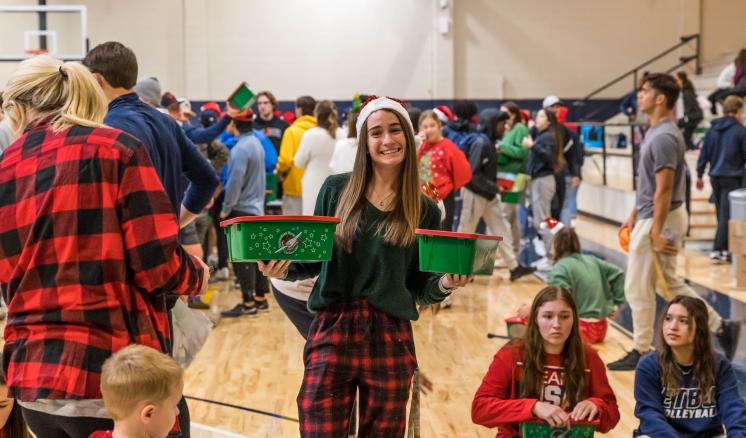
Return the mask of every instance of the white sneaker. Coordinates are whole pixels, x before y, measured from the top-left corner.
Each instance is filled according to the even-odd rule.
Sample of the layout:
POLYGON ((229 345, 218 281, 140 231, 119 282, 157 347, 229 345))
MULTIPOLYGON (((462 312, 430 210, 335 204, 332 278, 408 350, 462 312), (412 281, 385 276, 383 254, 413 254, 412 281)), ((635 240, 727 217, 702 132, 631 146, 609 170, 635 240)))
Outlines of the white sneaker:
POLYGON ((210 254, 207 259, 207 264, 210 266, 217 266, 218 264, 218 256, 214 254, 210 254))
POLYGON ((721 252, 719 251, 711 251, 709 254, 709 256, 710 260, 714 262, 715 261, 720 258, 721 254, 721 252))
POLYGON ((542 257, 546 257, 546 248, 543 242, 539 237, 535 237, 532 242, 534 249, 534 250, 538 256, 542 257))
POLYGON ((227 267, 225 267, 220 269, 216 271, 215 278, 219 281, 225 281, 229 279, 230 275, 229 271, 227 267))
POLYGON ((538 271, 543 272, 547 272, 551 271, 552 267, 552 263, 551 262, 547 257, 543 257, 532 264, 537 270, 538 271))

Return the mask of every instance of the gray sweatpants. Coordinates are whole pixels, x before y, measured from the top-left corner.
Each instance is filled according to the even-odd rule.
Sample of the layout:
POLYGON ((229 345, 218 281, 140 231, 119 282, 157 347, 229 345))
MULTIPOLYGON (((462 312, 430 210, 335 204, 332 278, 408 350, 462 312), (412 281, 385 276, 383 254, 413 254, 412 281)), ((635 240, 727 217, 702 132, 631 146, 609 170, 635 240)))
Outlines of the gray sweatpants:
POLYGON ((504 216, 502 210, 499 195, 490 201, 483 197, 478 195, 463 187, 462 192, 462 207, 458 231, 466 233, 473 233, 478 225, 480 218, 484 219, 490 233, 503 237, 503 241, 499 244, 498 249, 508 268, 513 271, 518 265, 513 247, 512 232, 510 226, 504 216))
POLYGON ((547 228, 542 229, 541 224, 545 219, 551 217, 551 203, 556 191, 556 183, 554 175, 548 175, 531 180, 530 187, 530 198, 533 222, 534 227, 541 236, 546 249, 546 253, 549 258, 551 253, 552 241, 552 236, 551 231, 547 228))

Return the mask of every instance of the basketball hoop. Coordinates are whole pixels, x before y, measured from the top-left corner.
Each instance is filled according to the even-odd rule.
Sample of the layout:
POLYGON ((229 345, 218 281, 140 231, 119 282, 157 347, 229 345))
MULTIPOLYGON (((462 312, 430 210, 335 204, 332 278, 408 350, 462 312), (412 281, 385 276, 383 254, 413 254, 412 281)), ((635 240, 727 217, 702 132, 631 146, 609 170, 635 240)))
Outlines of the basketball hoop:
POLYGON ((44 49, 28 49, 24 52, 28 55, 32 57, 34 56, 46 54, 48 53, 48 50, 44 49))

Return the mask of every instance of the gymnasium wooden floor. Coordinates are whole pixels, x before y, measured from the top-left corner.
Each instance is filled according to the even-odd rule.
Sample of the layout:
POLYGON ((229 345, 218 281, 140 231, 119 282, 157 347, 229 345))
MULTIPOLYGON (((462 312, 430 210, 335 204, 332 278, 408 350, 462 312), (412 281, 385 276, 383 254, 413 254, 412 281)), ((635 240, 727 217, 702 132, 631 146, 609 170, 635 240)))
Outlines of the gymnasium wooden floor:
MULTIPOLYGON (((423 394, 421 419, 422 437, 494 437, 496 432, 470 423, 471 400, 494 354, 506 340, 486 338, 487 332, 507 333, 503 321, 520 303, 530 301, 543 283, 535 277, 528 277, 510 284, 506 269, 496 269, 491 277, 483 277, 456 294, 454 306, 435 314, 426 310, 414 325, 417 353, 421 371, 432 383, 432 390, 423 394)), ((205 346, 187 372, 185 395, 216 401, 297 419, 296 397, 303 373, 302 358, 303 340, 272 299, 268 313, 231 320, 224 318, 210 336, 205 346)), ((189 402, 192 421, 251 437, 298 437, 297 422, 200 401, 189 402)), ((631 390, 634 377, 632 372, 609 373, 609 378, 618 398, 622 419, 616 429, 608 436, 629 437, 636 424, 633 414, 634 402, 631 390)), ((631 345, 630 338, 612 328, 605 343, 597 347, 606 362, 619 358, 631 345)), ((221 307, 229 307, 239 300, 239 295, 228 282, 219 284, 216 298, 221 307)))

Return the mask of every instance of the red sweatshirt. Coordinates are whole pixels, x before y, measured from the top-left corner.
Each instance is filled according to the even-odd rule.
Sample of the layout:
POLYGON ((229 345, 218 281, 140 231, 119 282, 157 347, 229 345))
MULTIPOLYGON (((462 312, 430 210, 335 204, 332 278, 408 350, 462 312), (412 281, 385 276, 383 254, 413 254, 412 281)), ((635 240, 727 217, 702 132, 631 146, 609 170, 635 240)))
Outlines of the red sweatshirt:
POLYGON ((445 199, 451 192, 460 188, 470 181, 472 176, 471 168, 465 154, 451 141, 445 137, 434 144, 423 142, 418 152, 419 174, 421 182, 426 185, 431 182, 436 188, 439 200, 445 199))
MULTIPOLYGON (((561 365, 561 356, 546 354, 544 396, 539 400, 535 399, 519 398, 520 391, 519 384, 523 377, 522 367, 523 345, 510 343, 501 348, 496 354, 488 371, 475 395, 472 405, 472 422, 491 428, 498 427, 497 438, 517 437, 519 422, 538 419, 532 414, 533 405, 538 401, 559 405, 563 395, 562 383, 564 374, 561 365)), ((600 409, 597 418, 600 422, 597 431, 604 433, 612 429, 617 423, 620 417, 614 393, 609 385, 605 370, 605 366, 595 350, 586 344, 585 349, 589 399, 600 409)))

